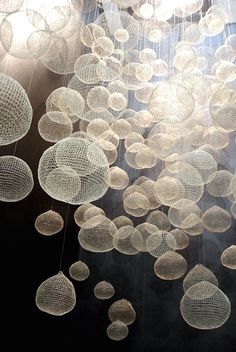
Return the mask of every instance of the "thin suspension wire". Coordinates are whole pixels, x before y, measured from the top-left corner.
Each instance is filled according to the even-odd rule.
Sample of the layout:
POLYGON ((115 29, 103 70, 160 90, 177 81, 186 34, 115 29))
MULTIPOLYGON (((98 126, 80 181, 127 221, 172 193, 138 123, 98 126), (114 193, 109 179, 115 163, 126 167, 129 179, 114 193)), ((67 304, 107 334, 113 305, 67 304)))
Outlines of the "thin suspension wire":
POLYGON ((59 271, 61 271, 62 267, 63 256, 64 254, 66 238, 67 230, 68 221, 69 207, 69 203, 66 208, 66 215, 64 229, 62 244, 61 254, 60 258, 59 267, 59 271))

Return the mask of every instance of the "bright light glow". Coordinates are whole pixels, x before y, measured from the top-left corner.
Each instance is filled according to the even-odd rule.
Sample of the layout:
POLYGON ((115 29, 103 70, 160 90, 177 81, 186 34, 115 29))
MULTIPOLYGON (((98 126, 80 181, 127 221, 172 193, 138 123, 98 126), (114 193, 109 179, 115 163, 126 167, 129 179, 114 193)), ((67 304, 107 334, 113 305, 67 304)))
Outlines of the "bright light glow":
POLYGON ((14 43, 17 43, 22 44, 27 42, 27 40, 31 34, 35 31, 35 27, 31 24, 26 15, 25 12, 16 12, 9 16, 7 19, 11 24, 13 30, 14 36, 14 43))
POLYGON ((154 9, 152 5, 147 3, 144 3, 140 8, 140 14, 143 18, 148 19, 152 17, 154 13, 154 9))

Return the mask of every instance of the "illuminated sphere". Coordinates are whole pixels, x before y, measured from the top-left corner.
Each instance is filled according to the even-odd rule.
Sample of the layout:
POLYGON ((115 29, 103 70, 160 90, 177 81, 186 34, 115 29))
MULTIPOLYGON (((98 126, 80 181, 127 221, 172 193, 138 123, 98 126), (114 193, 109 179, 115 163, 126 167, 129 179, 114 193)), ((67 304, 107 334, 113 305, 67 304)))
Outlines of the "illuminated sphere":
POLYGON ((190 270, 186 276, 183 281, 183 288, 185 292, 191 287, 196 284, 202 281, 206 281, 218 287, 218 281, 214 273, 210 270, 201 264, 197 264, 190 270))
POLYGON ((31 105, 29 100, 25 91, 22 87, 17 81, 6 75, 0 74, 0 137, 0 145, 7 145, 19 140, 25 136, 29 130, 31 125, 33 113, 31 105))
POLYGON ((68 280, 62 272, 59 272, 58 274, 51 277, 46 280, 38 287, 35 300, 37 306, 40 310, 49 314, 57 316, 61 316, 70 312, 75 307, 76 303, 76 295, 73 284, 68 280))
POLYGON ((181 278, 185 273, 187 269, 187 263, 184 257, 181 255, 173 251, 167 251, 167 252, 163 254, 160 258, 158 258, 154 265, 154 271, 156 275, 160 278, 164 280, 173 280, 181 278))
POLYGON ((236 270, 236 246, 234 245, 231 246, 225 249, 221 256, 221 262, 225 267, 236 270))
POLYGON ((230 228, 232 221, 231 214, 226 210, 222 208, 217 206, 213 206, 205 211, 202 217, 202 222, 205 228, 210 231, 213 232, 222 233, 226 231, 230 228))
POLYGON ((106 331, 107 332, 107 336, 112 340, 116 341, 120 341, 124 339, 128 336, 129 330, 126 324, 122 323, 122 322, 117 320, 117 321, 112 322, 108 327, 106 331))
POLYGON ((130 325, 135 321, 136 317, 136 313, 132 305, 129 301, 125 299, 121 299, 114 302, 110 307, 108 311, 109 320, 113 322, 118 320, 122 322, 127 325, 130 325))
POLYGON ((58 142, 58 141, 70 136, 73 130, 73 126, 70 118, 65 114, 61 112, 53 111, 44 114, 40 119, 38 123, 38 128, 40 136, 45 140, 49 142, 58 142))
POLYGON ((124 139, 129 136, 132 130, 132 128, 130 124, 127 120, 123 119, 121 119, 114 121, 111 125, 111 129, 118 135, 119 139, 124 139))
POLYGON ((103 300, 110 299, 115 293, 114 287, 108 282, 106 281, 101 281, 95 286, 94 291, 94 293, 95 297, 101 300, 103 300))
POLYGON ((74 262, 69 268, 69 274, 71 278, 77 281, 82 281, 86 280, 89 276, 90 275, 90 271, 88 267, 85 263, 81 261, 76 261, 78 262, 74 262))
POLYGON ((87 138, 76 137, 70 137, 60 141, 53 146, 47 149, 40 158, 38 169, 38 176, 40 184, 44 191, 53 198, 59 200, 72 204, 81 204, 101 198, 107 192, 109 181, 109 168, 107 159, 104 153, 98 145, 87 138))
POLYGON ((206 281, 202 281, 194 285, 187 290, 184 295, 180 303, 180 309, 182 316, 186 323, 194 328, 204 330, 208 330, 217 328, 223 325, 228 319, 230 315, 231 311, 231 306, 230 302, 228 298, 219 288, 212 284, 206 281))
POLYGON ((34 185, 33 175, 29 167, 26 162, 19 158, 14 156, 1 156, 0 159, 0 201, 9 202, 16 202, 21 200, 28 196, 32 190, 34 185))
POLYGON ((63 219, 60 214, 52 210, 43 213, 38 216, 35 221, 35 227, 37 231, 41 234, 46 236, 50 236, 56 234, 61 231, 64 225, 64 223, 63 219))
POLYGON ((135 248, 139 251, 140 251, 146 252, 156 248, 153 248, 148 245, 148 241, 149 237, 158 233, 159 233, 159 229, 155 226, 147 222, 144 222, 144 223, 137 225, 133 232, 131 236, 131 242, 134 247, 135 248))

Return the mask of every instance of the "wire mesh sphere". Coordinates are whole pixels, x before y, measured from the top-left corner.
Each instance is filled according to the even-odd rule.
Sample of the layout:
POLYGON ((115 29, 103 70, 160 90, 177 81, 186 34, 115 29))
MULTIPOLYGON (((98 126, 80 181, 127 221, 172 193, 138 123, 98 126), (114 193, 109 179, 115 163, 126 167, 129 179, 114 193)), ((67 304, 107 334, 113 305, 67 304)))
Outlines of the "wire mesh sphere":
POLYGON ((236 218, 236 201, 234 201, 233 204, 232 204, 230 209, 231 213, 235 220, 236 218))
POLYGON ((127 106, 127 101, 125 97, 120 93, 113 93, 109 96, 109 100, 108 103, 110 108, 116 111, 120 111, 125 109, 127 106))
POLYGON ((18 10, 19 10, 22 5, 24 0, 10 0, 12 1, 2 2, 1 1, 0 8, 0 12, 5 13, 9 13, 14 12, 18 10))
POLYGON ((76 61, 74 67, 74 72, 78 79, 84 83, 89 84, 93 84, 98 83, 100 79, 99 78, 97 74, 96 68, 99 61, 99 59, 96 55, 92 54, 82 54, 76 61))
POLYGON ((115 0, 115 1, 119 7, 123 9, 123 8, 125 9, 129 7, 134 5, 140 1, 138 0, 115 0))
POLYGON ((117 229, 113 222, 109 219, 105 217, 103 221, 96 226, 95 226, 91 228, 81 228, 78 235, 78 239, 80 244, 82 248, 86 249, 87 251, 99 253, 105 252, 109 251, 113 249, 113 237, 117 231, 117 229))
POLYGON ((116 166, 111 168, 110 169, 110 180, 109 187, 113 189, 119 190, 123 189, 127 187, 129 182, 129 177, 126 171, 116 166))
POLYGON ((97 299, 104 300, 110 299, 115 293, 115 291, 113 285, 106 281, 100 281, 94 288, 94 294, 97 299))
POLYGON ((219 170, 212 174, 210 178, 210 182, 207 185, 207 190, 210 195, 217 197, 222 197, 229 196, 231 192, 230 185, 230 184, 233 174, 226 170, 219 170))
POLYGON ((73 284, 68 280, 62 272, 59 272, 58 274, 51 277, 44 281, 38 288, 36 292, 36 297, 35 299, 36 305, 40 310, 49 314, 57 316, 61 316, 70 312, 75 307, 76 303, 76 296, 73 284))
POLYGON ((129 38, 129 32, 125 29, 119 28, 121 29, 117 29, 114 33, 114 37, 118 42, 123 43, 127 42, 129 38))
POLYGON ((151 255, 157 258, 161 257, 164 254, 169 251, 175 251, 177 246, 175 238, 172 234, 165 231, 159 231, 159 232, 152 235, 147 239, 147 248, 148 248, 152 249, 149 252, 151 255))
POLYGON ((203 181, 205 183, 209 182, 211 174, 212 175, 216 170, 217 172, 217 163, 213 156, 208 152, 204 150, 199 148, 191 152, 186 153, 184 156, 184 161, 194 167, 198 172, 201 176, 203 181))
POLYGON ((45 67, 49 69, 49 70, 58 74, 68 74, 74 73, 74 68, 77 58, 81 55, 83 48, 79 35, 81 26, 81 23, 74 32, 73 35, 68 38, 64 38, 56 35, 56 34, 52 35, 50 44, 48 50, 43 54, 41 58, 43 63, 45 67))
POLYGON ((236 270, 236 246, 234 245, 232 245, 224 250, 221 256, 221 262, 225 267, 236 270))
POLYGON ((170 233, 171 234, 175 237, 176 243, 176 250, 181 250, 187 248, 189 244, 189 238, 188 236, 183 230, 179 229, 173 229, 175 230, 171 230, 170 233))
POLYGON ((88 47, 91 48, 94 42, 99 38, 105 36, 105 32, 103 28, 94 23, 88 23, 90 24, 84 25, 82 26, 80 34, 80 38, 83 44, 88 47))
MULTIPOLYGON (((139 250, 133 246, 131 239, 132 239, 132 235, 134 231, 134 227, 132 222, 130 223, 126 222, 126 225, 124 225, 118 229, 118 230, 113 237, 113 244, 115 249, 121 253, 125 254, 126 255, 133 255, 138 254, 139 250)), ((114 223, 116 224, 115 220, 114 223)))
POLYGON ((122 64, 119 59, 116 58, 112 56, 110 57, 105 57, 99 60, 99 61, 96 67, 96 72, 98 77, 100 81, 104 81, 111 82, 120 78, 122 71, 122 64))
POLYGON ((217 16, 213 14, 209 14, 200 19, 199 24, 199 28, 201 33, 205 36, 209 37, 214 36, 220 33, 224 30, 225 23, 224 20, 217 16))
POLYGON ((113 219, 113 221, 116 226, 118 230, 123 227, 128 225, 133 226, 133 223, 131 219, 126 216, 120 215, 122 216, 119 216, 113 219))
POLYGON ((60 214, 52 210, 43 213, 38 216, 35 221, 35 225, 34 225, 37 231, 41 234, 46 236, 50 236, 56 234, 62 230, 64 225, 64 223, 63 219, 60 214))
POLYGON ((160 258, 158 258, 154 265, 154 271, 157 277, 158 277, 164 280, 175 280, 181 278, 185 273, 187 269, 187 263, 184 257, 181 255, 173 251, 167 251, 167 252, 163 254, 160 258))
POLYGON ((168 212, 168 216, 170 223, 176 227, 182 228, 182 229, 186 230, 195 226, 199 224, 201 225, 202 223, 202 213, 200 208, 193 202, 189 200, 185 199, 181 199, 173 204, 169 209, 168 212))
POLYGON ((96 112, 102 112, 106 111, 109 107, 109 100, 110 96, 109 92, 105 87, 101 86, 96 86, 98 87, 90 88, 92 89, 88 92, 87 99, 87 103, 90 109, 96 112))
POLYGON ((72 204, 81 204, 99 199, 105 194, 108 188, 109 180, 109 168, 107 158, 99 146, 87 138, 75 137, 69 137, 59 142, 45 151, 41 157, 39 162, 38 173, 39 182, 44 191, 53 198, 59 200, 72 204))
POLYGON ((17 81, 6 75, 0 74, 0 129, 0 145, 7 145, 19 140, 25 136, 29 130, 31 125, 33 113, 31 105, 29 100, 25 91, 22 87, 17 81))
POLYGON ((139 37, 140 33, 140 26, 138 22, 135 18, 124 11, 119 11, 119 21, 117 18, 117 14, 113 11, 108 10, 97 17, 96 22, 99 25, 105 30, 106 36, 110 38, 114 43, 115 48, 121 49, 124 51, 134 48, 138 42, 139 37), (117 41, 116 38, 117 33, 116 30, 120 30, 118 29, 122 29, 122 35, 125 31, 125 37, 123 36, 123 42, 120 41, 120 36, 117 41), (109 25, 112 23, 116 23, 115 27, 109 25), (128 39, 124 41, 127 37, 127 33, 128 31, 128 39))
POLYGON ((78 262, 74 262, 69 268, 69 274, 71 278, 77 281, 82 281, 86 280, 89 276, 90 275, 90 271, 86 263, 85 263, 81 261, 76 261, 78 262))
POLYGON ((163 82, 158 84, 153 93, 151 97, 149 102, 149 106, 150 112, 154 115, 155 119, 161 118, 168 122, 180 123, 187 119, 192 113, 194 109, 194 101, 193 97, 188 89, 182 85, 178 83, 174 82, 163 82))
POLYGON ((104 36, 97 38, 93 43, 91 48, 93 54, 100 58, 103 58, 111 55, 114 51, 114 45, 112 41, 108 37, 104 36))
POLYGON ((132 244, 138 251, 147 252, 152 250, 155 249, 155 245, 154 247, 149 245, 153 243, 150 241, 148 241, 148 238, 153 235, 159 234, 159 229, 155 226, 146 222, 143 223, 138 225, 137 225, 133 232, 131 236, 131 242, 132 244))
POLYGON ((129 122, 124 119, 120 119, 115 121, 110 126, 113 131, 118 135, 119 139, 124 139, 128 137, 132 130, 132 128, 129 122))
POLYGON ((158 59, 151 63, 152 67, 153 73, 153 75, 157 77, 159 77, 166 76, 168 73, 168 66, 167 62, 161 59, 158 59))
POLYGON ((80 93, 76 90, 70 88, 60 87, 52 92, 48 97, 46 101, 46 108, 47 112, 52 111, 60 111, 68 115, 73 123, 79 120, 82 116, 84 112, 85 104, 84 100, 80 93))
POLYGON ((232 220, 231 214, 229 212, 222 208, 217 206, 213 206, 205 211, 202 217, 202 222, 205 228, 210 231, 213 232, 219 233, 223 233, 228 230, 231 226, 232 220))
POLYGON ((170 176, 163 176, 165 177, 161 177, 157 180, 156 185, 154 191, 156 195, 160 200, 162 204, 171 206, 173 204, 178 200, 182 199, 184 196, 185 191, 184 186, 177 178, 170 176))
POLYGON ((181 300, 180 304, 180 308, 181 314, 186 323, 191 326, 197 329, 205 330, 214 329, 219 327, 223 325, 228 319, 230 315, 231 311, 231 306, 230 302, 228 298, 219 288, 212 284, 206 281, 202 281, 194 285, 188 289, 181 300))
POLYGON ((168 231, 170 230, 171 226, 171 224, 166 214, 165 215, 162 211, 157 210, 150 212, 150 213, 147 218, 146 221, 151 224, 156 226, 159 230, 168 231))
POLYGON ((38 130, 41 137, 46 141, 55 143, 65 138, 70 136, 73 131, 73 126, 71 120, 67 115, 62 112, 54 111, 53 111, 45 113, 39 120, 38 125, 38 130))
MULTIPOLYGON (((31 34, 37 30, 31 22, 28 17, 25 11, 17 11, 9 14, 4 18, 0 26, 0 38, 2 45, 7 53, 14 57, 21 59, 30 59, 34 57, 33 53, 31 54, 28 48, 27 42, 31 34), (21 28, 21 30, 18 29, 21 28)), ((38 43, 35 43, 36 47, 37 47, 38 43)))
POLYGON ((214 122, 218 125, 224 129, 228 132, 231 132, 236 130, 236 124, 234 116, 235 116, 236 110, 235 105, 234 107, 233 102, 229 103, 227 103, 220 107, 214 112, 212 110, 212 114, 214 122))
POLYGON ((136 317, 136 313, 132 305, 129 301, 125 299, 115 301, 109 308, 108 313, 109 320, 113 322, 118 320, 127 325, 130 325, 135 321, 136 317))
POLYGON ((0 201, 9 202, 16 202, 21 200, 28 196, 32 190, 34 185, 33 175, 29 167, 26 162, 19 158, 14 156, 1 156, 0 159, 0 201))
POLYGON ((159 208, 161 204, 160 200, 157 198, 154 191, 155 187, 155 182, 152 180, 147 178, 147 180, 144 180, 140 185, 140 186, 143 190, 147 196, 150 204, 149 209, 151 210, 159 208))
POLYGON ((128 214, 133 216, 136 217, 141 217, 147 214, 148 211, 150 207, 150 204, 148 199, 147 196, 138 192, 134 192, 126 197, 123 201, 123 205, 125 210, 128 214))
POLYGON ((146 82, 144 86, 137 90, 135 90, 135 98, 139 101, 143 103, 147 104, 149 101, 154 89, 154 87, 153 83, 150 82, 146 82))
POLYGON ((202 281, 205 281, 210 283, 218 287, 218 281, 215 275, 212 271, 201 264, 197 264, 190 270, 186 276, 183 281, 183 288, 185 293, 189 288, 202 281))
POLYGON ((100 208, 95 206, 94 205, 89 203, 86 203, 77 208, 77 209, 74 214, 74 218, 75 222, 79 227, 84 228, 90 228, 96 226, 105 219, 100 216, 106 217, 105 216, 104 210, 100 208))
POLYGON ((207 129, 204 133, 203 137, 204 143, 209 145, 215 149, 218 150, 220 150, 226 147, 229 143, 229 138, 228 134, 226 130, 218 126, 212 126, 208 128, 207 129))
POLYGON ((107 336, 112 340, 116 341, 120 341, 124 339, 128 336, 129 330, 127 326, 127 325, 120 321, 113 321, 108 327, 106 331, 107 332, 107 336))
POLYGON ((231 180, 230 185, 231 191, 235 198, 236 198, 236 174, 234 174, 231 180))

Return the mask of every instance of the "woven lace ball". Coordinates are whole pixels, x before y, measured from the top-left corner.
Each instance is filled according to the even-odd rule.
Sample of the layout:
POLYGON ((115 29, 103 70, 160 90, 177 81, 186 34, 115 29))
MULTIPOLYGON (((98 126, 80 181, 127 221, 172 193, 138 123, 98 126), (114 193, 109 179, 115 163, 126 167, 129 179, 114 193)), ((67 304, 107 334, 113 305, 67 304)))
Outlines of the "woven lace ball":
POLYGON ((118 320, 122 322, 127 325, 130 325, 135 321, 136 317, 136 313, 132 305, 129 301, 125 299, 121 299, 114 302, 110 307, 108 311, 109 320, 113 322, 118 320))
POLYGON ((64 223, 63 219, 60 214, 52 210, 49 210, 49 211, 42 213, 36 218, 35 223, 35 227, 37 231, 41 234, 46 236, 50 236, 56 234, 62 230, 64 225, 64 223))
POLYGON ((97 299, 103 300, 110 299, 115 293, 115 291, 113 285, 106 281, 101 281, 95 286, 94 290, 94 294, 97 299))
MULTIPOLYGON (((120 224, 124 223, 123 224, 122 226, 118 228, 118 230, 113 237, 113 244, 115 249, 121 253, 125 254, 126 255, 134 255, 138 253, 139 251, 133 245, 131 240, 134 229, 133 223, 123 222, 126 220, 118 220, 119 225, 120 224)), ((114 224, 117 224, 117 218, 115 219, 114 220, 114 224)))
POLYGON ((221 262, 225 267, 236 270, 236 246, 234 245, 231 246, 225 249, 221 256, 221 262))
POLYGON ((212 284, 206 281, 202 281, 194 285, 188 289, 181 300, 180 305, 180 310, 183 318, 187 324, 197 329, 205 330, 214 329, 219 327, 223 325, 228 319, 230 315, 231 311, 231 306, 230 302, 228 298, 219 288, 212 284))
POLYGON ((183 288, 185 292, 191 287, 196 284, 202 281, 206 281, 218 287, 218 281, 214 273, 210 270, 201 264, 197 264, 190 270, 186 276, 183 281, 183 288))
POLYGON ((19 140, 25 136, 29 130, 31 125, 33 113, 31 105, 29 100, 25 91, 22 87, 17 81, 6 75, 0 73, 0 145, 7 145, 19 140))
POLYGON ((62 112, 55 111, 51 111, 44 114, 40 119, 38 123, 38 128, 40 136, 45 140, 49 142, 58 142, 58 141, 70 136, 73 130, 73 126, 71 120, 67 115, 62 112))
POLYGON ((127 325, 120 321, 113 321, 108 327, 106 331, 107 332, 107 336, 112 340, 116 341, 120 341, 126 338, 129 332, 127 325))
POLYGON ((81 204, 99 199, 105 194, 108 188, 109 180, 109 168, 107 159, 104 153, 97 144, 87 138, 76 137, 78 138, 69 137, 60 141, 56 144, 45 151, 41 157, 38 169, 38 176, 40 184, 44 191, 53 198, 59 200, 72 204, 81 204))
POLYGON ((81 261, 77 261, 72 264, 69 269, 69 274, 71 278, 77 281, 82 281, 86 280, 89 276, 90 275, 90 271, 88 267, 85 263, 81 261))
POLYGON ((127 187, 129 182, 129 177, 126 171, 122 169, 117 166, 110 168, 110 182, 109 187, 113 189, 119 190, 123 189, 127 187))
POLYGON ((101 215, 101 222, 95 226, 88 228, 81 228, 78 235, 78 239, 81 247, 88 251, 92 252, 99 253, 107 252, 113 249, 113 237, 117 231, 117 229, 113 222, 109 219, 101 215))
POLYGON ((17 157, 11 156, 2 156, 0 159, 0 200, 6 202, 16 202, 21 200, 28 196, 32 190, 34 185, 33 175, 29 167, 26 162, 21 159, 17 157))
POLYGON ((181 255, 173 251, 167 251, 167 252, 163 254, 160 258, 158 258, 154 265, 154 271, 156 275, 160 278, 164 280, 175 280, 181 278, 185 273, 187 269, 187 263, 184 257, 181 255))
POLYGON ((75 222, 79 227, 84 228, 91 228, 96 226, 101 223, 105 219, 105 215, 104 211, 100 208, 95 206, 94 205, 89 203, 86 203, 77 208, 77 209, 74 214, 74 218, 75 222))
POLYGON ((76 296, 73 284, 68 280, 62 272, 59 272, 58 274, 51 277, 46 280, 39 286, 37 290, 35 299, 37 307, 42 311, 55 316, 61 316, 69 312, 75 307, 76 303, 76 296))
POLYGON ((22 5, 24 0, 12 0, 10 1, 1 1, 0 6, 0 12, 5 13, 9 13, 14 12, 20 9, 21 5, 22 5))
POLYGON ((205 211, 202 217, 202 222, 205 228, 210 231, 213 232, 222 233, 226 231, 231 227, 232 219, 231 215, 229 212, 222 208, 217 206, 213 206, 205 211))
POLYGON ((188 236, 183 230, 179 229, 175 229, 169 232, 175 237, 176 243, 176 250, 180 250, 185 248, 188 247, 189 243, 189 238, 188 236))

